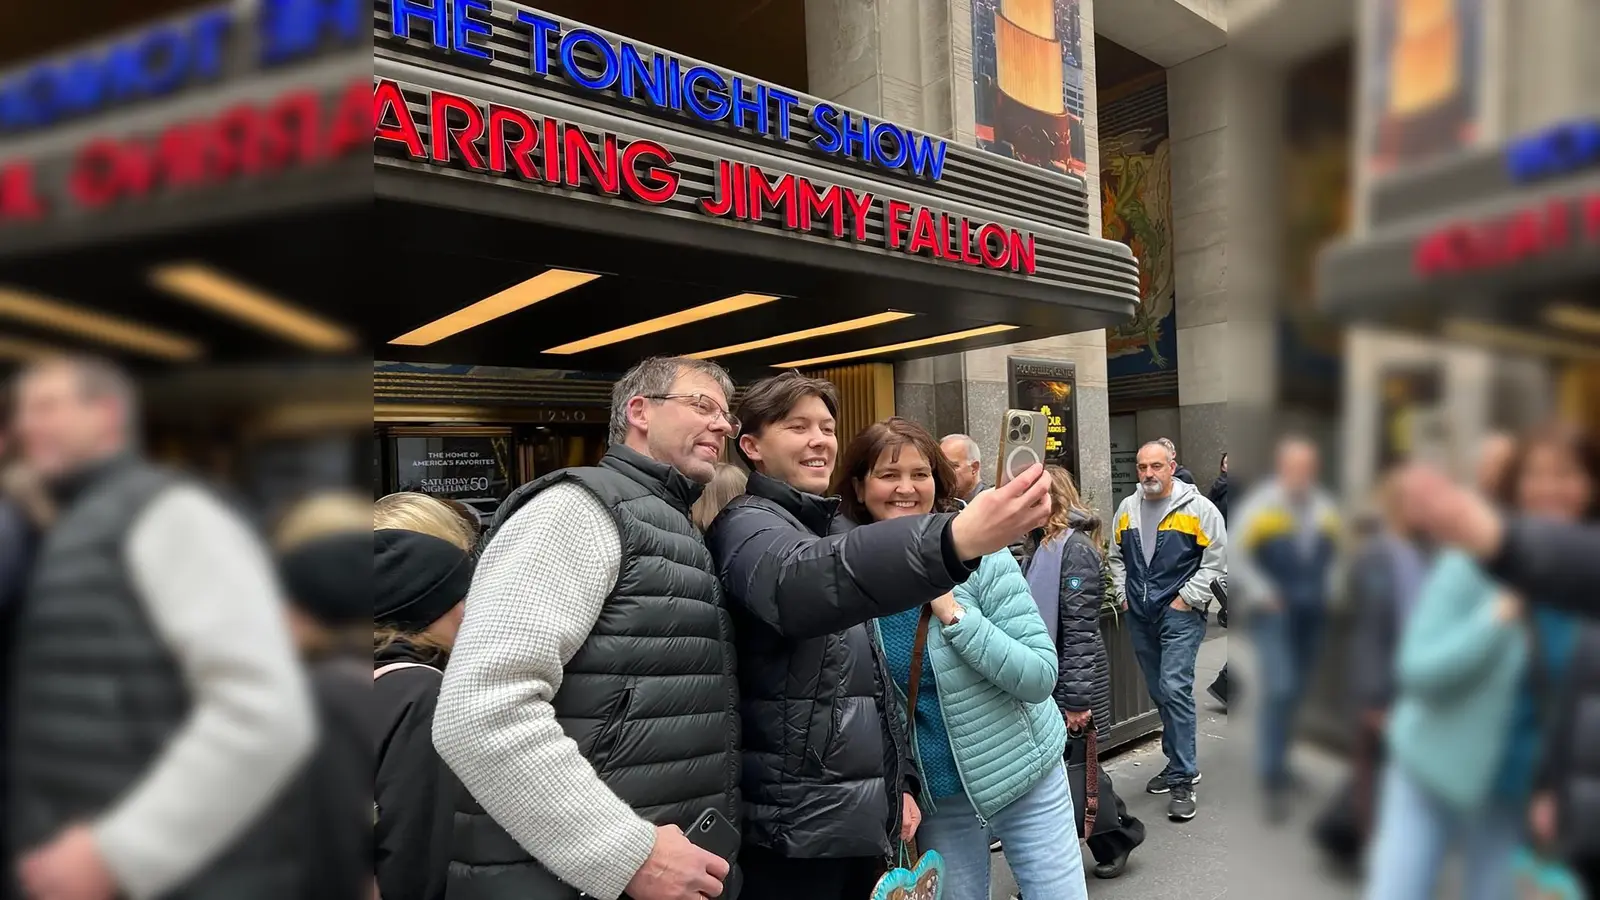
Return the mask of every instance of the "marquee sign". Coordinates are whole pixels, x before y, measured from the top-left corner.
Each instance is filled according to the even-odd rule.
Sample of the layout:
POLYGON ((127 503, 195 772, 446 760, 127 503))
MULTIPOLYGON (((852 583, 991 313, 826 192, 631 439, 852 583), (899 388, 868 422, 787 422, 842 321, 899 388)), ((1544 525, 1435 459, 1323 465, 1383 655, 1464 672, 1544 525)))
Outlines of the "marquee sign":
MULTIPOLYGON (((625 139, 609 131, 593 136, 577 125, 495 103, 486 103, 439 90, 428 90, 421 117, 412 110, 397 82, 382 78, 374 88, 377 148, 412 160, 626 199, 649 206, 660 206, 677 199, 686 186, 671 150, 655 140, 625 139)), ((708 217, 804 232, 825 232, 835 239, 868 242, 868 218, 876 211, 884 218, 883 247, 888 250, 986 269, 1035 274, 1036 252, 1034 234, 992 222, 979 222, 917 204, 840 185, 820 184, 806 177, 721 158, 716 163, 715 182, 710 192, 694 198, 694 208, 708 217)))
POLYGON ((1553 199, 1487 220, 1452 222, 1424 236, 1415 246, 1412 266, 1418 275, 1427 278, 1504 268, 1586 246, 1600 248, 1600 193, 1580 197, 1553 199))
MULTIPOLYGON (((540 77, 558 74, 585 90, 600 93, 614 91, 627 100, 784 142, 791 142, 793 114, 800 113, 816 133, 808 142, 814 150, 937 182, 942 177, 947 153, 946 142, 889 122, 880 122, 822 101, 808 102, 789 90, 740 76, 726 76, 717 70, 658 50, 642 50, 632 42, 608 37, 593 29, 567 26, 558 20, 519 6, 509 21, 528 45, 528 70, 540 77)), ((384 0, 389 8, 389 31, 396 38, 428 41, 437 49, 458 56, 493 62, 496 54, 488 42, 494 5, 490 0, 384 0)))

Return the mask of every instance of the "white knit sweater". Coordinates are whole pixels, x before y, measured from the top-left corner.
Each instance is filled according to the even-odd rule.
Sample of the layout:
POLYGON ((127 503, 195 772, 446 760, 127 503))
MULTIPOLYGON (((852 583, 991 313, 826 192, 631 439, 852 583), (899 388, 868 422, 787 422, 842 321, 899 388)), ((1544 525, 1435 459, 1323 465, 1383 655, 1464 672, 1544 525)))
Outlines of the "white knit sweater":
POLYGON ((615 900, 653 851, 656 831, 602 782, 557 721, 550 702, 561 686, 563 669, 587 638, 618 578, 621 561, 620 536, 608 511, 586 489, 574 484, 557 484, 542 492, 505 522, 479 561, 467 601, 465 618, 446 671, 434 723, 434 743, 441 756, 490 815, 539 862, 566 883, 600 900, 615 900))

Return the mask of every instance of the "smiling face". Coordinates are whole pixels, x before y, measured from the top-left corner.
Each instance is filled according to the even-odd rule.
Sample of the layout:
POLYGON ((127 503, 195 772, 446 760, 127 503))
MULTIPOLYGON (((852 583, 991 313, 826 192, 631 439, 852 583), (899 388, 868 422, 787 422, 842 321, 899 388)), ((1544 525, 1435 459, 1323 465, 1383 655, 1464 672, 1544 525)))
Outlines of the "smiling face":
POLYGON ((933 463, 912 443, 898 443, 885 447, 864 478, 855 480, 855 491, 875 522, 902 516, 926 514, 933 510, 936 491, 933 463))
POLYGON ((669 464, 694 481, 704 484, 712 479, 725 442, 734 429, 726 416, 727 399, 722 388, 714 378, 699 372, 685 371, 680 373, 668 393, 672 399, 632 398, 629 403, 629 420, 645 447, 635 447, 657 461, 669 464))
POLYGON ((742 435, 739 446, 753 466, 764 475, 786 483, 800 491, 818 495, 825 495, 831 482, 837 451, 834 416, 821 396, 809 395, 801 398, 784 414, 758 430, 742 435))

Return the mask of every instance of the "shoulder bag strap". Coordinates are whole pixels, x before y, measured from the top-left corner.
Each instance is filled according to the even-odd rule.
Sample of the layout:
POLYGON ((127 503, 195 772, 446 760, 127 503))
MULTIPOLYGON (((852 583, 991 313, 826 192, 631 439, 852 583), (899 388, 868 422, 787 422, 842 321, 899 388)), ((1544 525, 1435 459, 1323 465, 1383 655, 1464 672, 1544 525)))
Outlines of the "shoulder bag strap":
POLYGON ((1097 731, 1091 721, 1084 730, 1086 746, 1085 787, 1085 805, 1083 835, 1086 840, 1093 836, 1100 803, 1098 777, 1100 768, 1097 745, 1097 731))
POLYGON ((923 662, 932 614, 931 604, 925 604, 922 608, 917 627, 911 657, 908 689, 907 694, 908 728, 915 728, 914 718, 923 666, 923 662))
POLYGON ((374 680, 376 681, 384 675, 397 670, 416 667, 431 669, 434 667, 419 663, 407 662, 395 662, 379 668, 374 671, 374 680))

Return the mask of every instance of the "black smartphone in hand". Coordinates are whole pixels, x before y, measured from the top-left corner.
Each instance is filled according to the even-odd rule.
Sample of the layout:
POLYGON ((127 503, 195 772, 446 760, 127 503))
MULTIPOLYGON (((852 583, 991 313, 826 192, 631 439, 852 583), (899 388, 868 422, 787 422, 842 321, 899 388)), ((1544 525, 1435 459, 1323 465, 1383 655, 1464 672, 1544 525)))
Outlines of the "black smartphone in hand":
POLYGON ((730 866, 729 874, 725 881, 721 900, 737 900, 742 888, 742 874, 735 863, 741 840, 739 831, 717 808, 708 808, 697 817, 686 835, 692 843, 726 860, 730 866))

